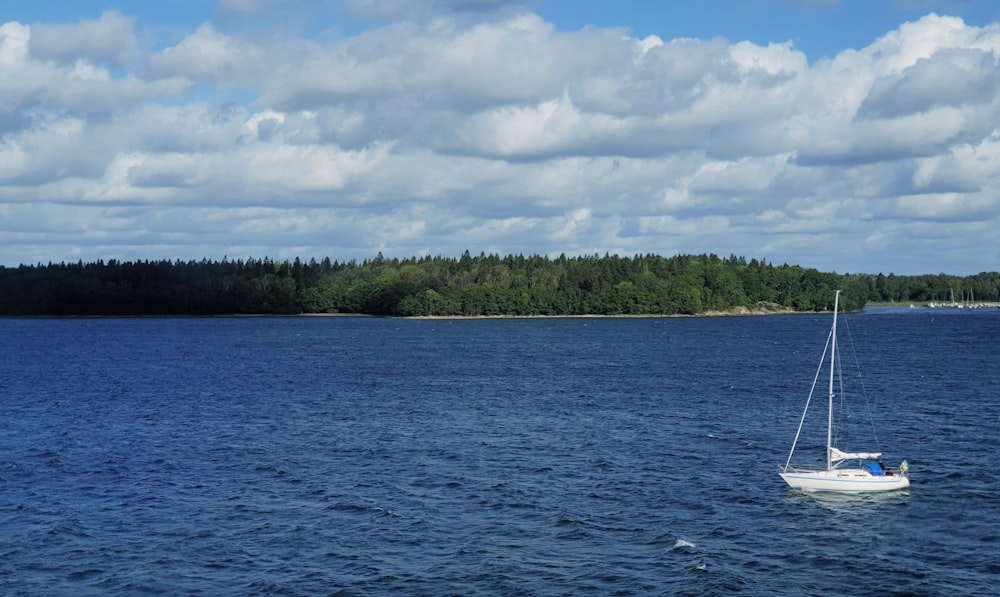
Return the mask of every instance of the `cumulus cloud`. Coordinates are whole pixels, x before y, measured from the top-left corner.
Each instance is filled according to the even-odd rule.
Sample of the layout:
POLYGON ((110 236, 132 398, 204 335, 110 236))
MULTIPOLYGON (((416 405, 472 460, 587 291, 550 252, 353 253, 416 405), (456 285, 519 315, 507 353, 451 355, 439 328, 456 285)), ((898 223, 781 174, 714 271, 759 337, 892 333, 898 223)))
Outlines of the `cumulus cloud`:
MULTIPOLYGON (((758 45, 745 41, 637 38, 620 29, 559 30, 517 1, 469 0, 410 2, 351 0, 340 8, 386 22, 351 35, 241 32, 228 26, 242 19, 267 18, 283 8, 272 0, 222 0, 211 22, 198 25, 166 47, 149 51, 135 40, 136 19, 113 11, 74 24, 0 24, 0 229, 10 263, 83 258, 215 258, 238 255, 361 258, 374 254, 460 254, 464 249, 522 253, 732 253, 835 270, 923 271, 904 249, 936 223, 990 243, 1000 212, 997 190, 1000 171, 1000 26, 973 27, 954 17, 932 15, 901 25, 866 46, 811 63, 790 43, 758 45)), ((977 257, 981 269, 995 268, 996 252, 977 257)))
POLYGON ((109 64, 116 67, 123 67, 140 58, 140 48, 134 32, 135 19, 113 10, 105 11, 97 20, 85 20, 75 24, 39 24, 32 27, 30 39, 30 49, 32 56, 42 60, 50 60, 73 63, 83 60, 109 64))

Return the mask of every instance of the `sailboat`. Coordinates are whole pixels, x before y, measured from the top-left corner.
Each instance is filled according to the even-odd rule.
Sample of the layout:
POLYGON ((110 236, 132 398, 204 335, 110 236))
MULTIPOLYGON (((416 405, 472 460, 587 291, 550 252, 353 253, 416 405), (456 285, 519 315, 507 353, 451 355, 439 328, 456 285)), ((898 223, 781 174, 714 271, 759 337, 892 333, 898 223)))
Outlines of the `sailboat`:
POLYGON ((835 296, 833 322, 819 366, 787 460, 779 474, 791 487, 811 491, 828 491, 854 493, 892 491, 909 487, 908 465, 905 459, 895 472, 883 465, 880 452, 845 452, 834 446, 833 430, 835 387, 835 379, 837 375, 837 324, 839 308, 839 296, 841 291, 837 290, 835 296), (828 419, 827 427, 826 468, 795 466, 791 463, 817 383, 827 358, 829 353, 828 419), (852 469, 850 460, 856 462, 852 469))

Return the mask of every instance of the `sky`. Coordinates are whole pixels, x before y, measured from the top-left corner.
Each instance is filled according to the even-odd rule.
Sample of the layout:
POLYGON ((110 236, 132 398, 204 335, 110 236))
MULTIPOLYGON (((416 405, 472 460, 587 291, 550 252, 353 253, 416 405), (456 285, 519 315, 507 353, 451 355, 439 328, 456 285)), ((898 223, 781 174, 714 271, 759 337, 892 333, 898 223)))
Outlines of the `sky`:
POLYGON ((988 0, 708 0, 701 2, 546 0, 51 0, 0 4, 0 265, 116 260, 351 259, 472 254, 576 255, 701 254, 735 255, 841 273, 969 275, 1000 268, 1000 3, 988 0))

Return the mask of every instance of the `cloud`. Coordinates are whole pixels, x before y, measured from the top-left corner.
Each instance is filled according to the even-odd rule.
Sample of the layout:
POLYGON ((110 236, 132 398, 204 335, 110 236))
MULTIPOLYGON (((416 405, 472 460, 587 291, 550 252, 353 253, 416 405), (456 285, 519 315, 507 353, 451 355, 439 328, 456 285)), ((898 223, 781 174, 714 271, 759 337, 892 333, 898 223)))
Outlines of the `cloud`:
MULTIPOLYGON (((38 26, 31 27, 17 23, 0 24, 0 68, 4 69, 0 82, 0 114, 18 115, 14 118, 0 119, 0 133, 16 131, 33 123, 44 128, 54 119, 67 115, 101 118, 112 113, 126 112, 149 101, 164 100, 182 94, 189 86, 185 81, 168 78, 148 80, 129 72, 117 75, 101 64, 102 60, 116 63, 131 57, 134 49, 131 43, 120 43, 112 37, 91 40, 90 36, 124 31, 123 26, 131 21, 114 13, 105 13, 100 22, 85 21, 78 25, 38 26)), ((130 32, 118 37, 131 39, 130 32)))
POLYGON ((184 38, 180 43, 152 56, 147 60, 143 74, 153 80, 175 77, 199 83, 218 84, 250 84, 255 72, 262 66, 266 66, 267 60, 262 49, 249 43, 220 33, 208 24, 202 24, 194 33, 184 38))
POLYGON ((996 58, 991 52, 975 49, 944 49, 927 58, 923 58, 897 75, 877 80, 859 110, 859 118, 883 118, 925 112, 938 107, 991 104, 997 94, 999 79, 995 67, 996 58))
POLYGON ((811 64, 793 45, 633 36, 621 29, 560 30, 517 1, 351 2, 340 7, 388 21, 350 35, 332 31, 314 35, 233 27, 284 10, 271 0, 226 0, 218 3, 212 23, 201 23, 164 48, 148 49, 135 42, 136 19, 113 11, 73 24, 0 24, 0 231, 9 242, 7 259, 32 262, 87 256, 194 258, 241 255, 365 257, 374 254, 460 254, 465 248, 527 253, 688 252, 734 253, 837 270, 861 270, 883 259, 898 272, 923 265, 905 261, 905 239, 935 222, 988 241, 998 214, 1000 26, 972 27, 956 18, 932 14, 894 29, 872 43, 811 64), (838 258, 816 245, 819 239, 843 250, 838 258))
POLYGON ((37 24, 32 27, 30 39, 30 52, 34 58, 72 64, 82 60, 108 64, 115 67, 125 67, 140 58, 140 48, 134 32, 135 18, 125 16, 115 10, 107 10, 97 20, 84 20, 75 24, 37 24))
POLYGON ((975 145, 967 144, 959 144, 951 147, 948 153, 918 160, 913 175, 913 186, 916 191, 942 193, 946 192, 967 193, 974 193, 989 189, 995 189, 1000 178, 1000 130, 994 130, 989 137, 975 145))

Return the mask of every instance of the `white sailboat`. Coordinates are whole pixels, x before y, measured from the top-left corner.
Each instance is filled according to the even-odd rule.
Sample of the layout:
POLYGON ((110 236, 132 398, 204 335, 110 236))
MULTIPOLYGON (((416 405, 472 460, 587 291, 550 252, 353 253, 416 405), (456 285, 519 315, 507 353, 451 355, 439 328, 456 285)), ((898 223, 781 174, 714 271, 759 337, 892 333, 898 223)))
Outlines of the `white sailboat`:
POLYGON ((840 290, 835 295, 833 323, 801 420, 786 463, 779 474, 791 487, 811 491, 829 491, 854 493, 891 491, 909 487, 908 465, 904 459, 895 473, 891 469, 883 466, 880 452, 845 452, 833 446, 833 432, 835 381, 837 371, 837 326, 840 290), (794 466, 791 463, 817 382, 827 357, 829 352, 830 372, 828 395, 828 411, 826 468, 794 466), (847 465, 848 461, 858 462, 853 468, 847 465))

